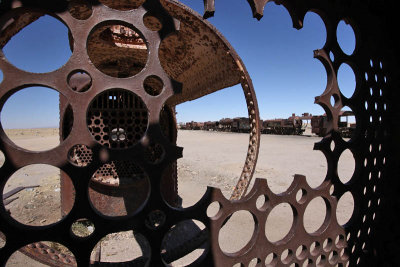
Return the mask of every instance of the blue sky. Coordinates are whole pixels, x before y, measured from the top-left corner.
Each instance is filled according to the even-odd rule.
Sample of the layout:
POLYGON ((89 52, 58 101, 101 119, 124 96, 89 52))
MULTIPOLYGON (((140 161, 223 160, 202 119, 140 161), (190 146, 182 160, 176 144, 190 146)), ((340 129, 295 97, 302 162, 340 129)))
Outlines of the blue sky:
MULTIPOLYGON (((321 63, 313 57, 313 50, 322 48, 325 42, 326 32, 323 22, 316 13, 308 13, 305 18, 303 30, 294 29, 288 12, 281 6, 270 3, 265 7, 264 17, 260 22, 252 18, 250 7, 245 0, 226 1, 216 1, 216 12, 214 17, 209 20, 229 41, 242 59, 253 81, 258 101, 261 118, 285 118, 293 113, 300 114, 304 112, 315 114, 323 114, 323 109, 314 103, 314 97, 322 93, 326 85, 326 73, 321 63)), ((3 49, 7 59, 18 67, 33 72, 44 72, 54 70, 62 66, 69 59, 70 53, 66 27, 54 18, 46 16, 31 24, 14 37, 3 49)), ((6 102, 1 112, 1 120, 4 128, 58 127, 58 92, 45 88, 35 87, 18 91, 6 102)), ((245 100, 240 86, 234 86, 196 100, 181 104, 177 108, 177 122, 218 120, 225 117, 247 116, 245 100)), ((351 96, 355 88, 354 74, 346 64, 339 69, 338 79, 341 90, 345 96, 351 96)), ((351 53, 355 46, 354 35, 351 27, 341 22, 338 29, 339 44, 345 52, 351 53)), ((183 0, 182 2, 199 12, 203 13, 203 1, 183 0)))

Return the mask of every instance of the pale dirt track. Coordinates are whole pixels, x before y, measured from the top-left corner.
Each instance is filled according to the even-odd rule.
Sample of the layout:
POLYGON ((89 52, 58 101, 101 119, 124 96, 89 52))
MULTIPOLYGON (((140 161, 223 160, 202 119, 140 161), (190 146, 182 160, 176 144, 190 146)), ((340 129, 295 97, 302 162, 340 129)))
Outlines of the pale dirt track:
MULTIPOLYGON (((183 207, 192 205, 201 198, 208 185, 220 188, 224 194, 228 198, 240 175, 246 155, 249 137, 247 134, 196 131, 178 131, 178 146, 184 147, 183 158, 178 160, 178 183, 179 193, 183 200, 183 207)), ((313 187, 318 186, 325 178, 327 167, 325 157, 321 152, 312 150, 314 143, 321 139, 317 137, 262 135, 261 140, 261 145, 255 178, 266 178, 273 193, 282 193, 292 184, 294 174, 301 174, 306 176, 309 184, 313 187)), ((39 188, 23 191, 16 195, 20 198, 7 206, 18 220, 35 225, 43 225, 57 221, 60 217, 58 211, 60 206, 59 199, 58 171, 48 166, 37 166, 32 169, 21 169, 6 185, 4 193, 17 186, 29 184, 40 184, 39 188), (53 208, 52 217, 44 211, 53 208)), ((229 252, 237 251, 249 241, 254 228, 254 223, 250 214, 244 210, 234 214, 229 222, 220 232, 220 244, 224 251, 229 252)), ((14 130, 9 133, 10 138, 17 144, 23 147, 34 150, 45 150, 58 144, 58 131, 51 129, 36 129, 34 130, 14 130)), ((267 222, 267 237, 272 241, 281 240, 289 230, 293 219, 292 211, 286 203, 273 210, 267 222)), ((315 230, 321 225, 325 215, 323 204, 317 201, 309 207, 310 215, 305 222, 306 229, 315 230)), ((344 177, 351 177, 354 167, 354 160, 350 153, 344 153, 341 159, 339 174, 344 177)), ((351 197, 342 200, 337 214, 340 221, 344 222, 350 216, 353 206, 351 197)), ((104 260, 108 261, 121 259, 125 257, 122 253, 115 252, 115 243, 109 239, 108 246, 104 246, 104 260)), ((44 266, 40 264, 35 264, 23 255, 16 253, 6 266, 19 266, 23 264, 31 266, 44 266)), ((176 262, 175 266, 181 266, 191 261, 191 257, 202 252, 198 250, 186 259, 176 262)), ((131 240, 125 242, 117 241, 119 248, 129 247, 134 248, 131 240)))

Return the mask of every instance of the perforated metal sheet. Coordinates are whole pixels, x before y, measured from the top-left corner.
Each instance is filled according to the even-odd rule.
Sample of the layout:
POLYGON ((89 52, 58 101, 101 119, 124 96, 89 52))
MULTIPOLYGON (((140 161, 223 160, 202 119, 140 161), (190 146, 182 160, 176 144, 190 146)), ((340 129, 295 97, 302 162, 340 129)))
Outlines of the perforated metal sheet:
MULTIPOLYGON (((71 211, 61 222, 46 228, 37 228, 20 225, 9 216, 2 205, 0 209, 0 230, 5 235, 6 243, 0 250, 0 260, 3 264, 14 251, 24 246, 44 239, 61 243, 68 247, 76 258, 78 265, 88 266, 90 254, 96 243, 108 233, 129 229, 138 231, 148 238, 153 252, 150 265, 158 266, 163 264, 159 253, 162 239, 167 231, 178 222, 188 219, 200 220, 210 231, 210 247, 204 258, 198 259, 202 266, 226 266, 238 263, 242 266, 254 259, 262 266, 272 252, 272 266, 314 266, 319 258, 322 265, 380 266, 395 265, 399 249, 398 243, 399 229, 394 215, 399 207, 396 196, 399 184, 395 179, 398 175, 399 144, 398 105, 394 105, 399 87, 397 43, 393 40, 395 10, 389 1, 357 1, 286 0, 274 2, 284 5, 290 12, 294 27, 301 28, 303 18, 308 11, 318 12, 327 27, 327 42, 314 53, 325 67, 328 75, 328 87, 316 100, 330 117, 330 133, 314 148, 322 151, 329 163, 325 180, 319 188, 310 188, 303 177, 298 176, 288 191, 281 195, 272 194, 264 181, 257 180, 254 190, 238 201, 227 201, 217 189, 209 189, 202 200, 190 210, 180 210, 167 206, 158 190, 151 190, 142 209, 135 216, 113 221, 113 228, 109 227, 109 220, 95 212, 88 201, 88 184, 92 176, 104 163, 103 155, 109 160, 122 160, 128 157, 140 165, 149 177, 151 189, 159 188, 161 176, 181 155, 181 150, 167 140, 159 124, 160 112, 166 102, 177 103, 182 99, 180 86, 168 76, 155 55, 162 40, 177 29, 177 23, 170 15, 185 23, 185 31, 190 33, 190 26, 202 25, 201 20, 184 7, 168 1, 162 1, 168 15, 157 1, 149 0, 144 3, 135 1, 139 8, 128 12, 121 12, 93 2, 91 17, 67 13, 67 2, 43 2, 32 4, 52 12, 67 24, 73 37, 74 51, 70 61, 57 72, 42 74, 32 74, 14 68, 2 55, 0 65, 5 80, 1 83, 0 100, 1 106, 17 88, 33 83, 56 88, 66 99, 73 113, 73 125, 69 137, 53 150, 35 153, 17 148, 0 127, 0 148, 7 158, 0 170, 1 188, 16 169, 34 163, 44 163, 57 166, 70 176, 76 191, 76 199, 71 211), (117 20, 134 25, 143 35, 151 52, 145 68, 134 77, 121 79, 102 75, 87 59, 86 40, 91 28, 106 20, 117 20), (133 139, 131 146, 122 150, 110 149, 95 140, 87 125, 87 109, 95 98, 110 89, 122 88, 136 94, 147 108, 148 120, 142 138, 133 139), (221 252, 218 240, 218 233, 225 219, 237 210, 246 210, 252 214, 256 225, 253 237, 243 250, 231 255, 221 252), (283 202, 289 203, 294 211, 294 221, 290 234, 280 242, 273 244, 266 239, 262 230, 271 208, 283 202), (303 230, 302 218, 305 206, 318 195, 324 199, 328 210, 323 226, 314 234, 309 234, 303 230), (341 19, 346 19, 355 30, 356 48, 352 55, 344 54, 337 41, 336 28, 341 19), (351 139, 345 141, 336 130, 338 114, 344 105, 350 107, 356 115, 357 127, 351 139), (342 63, 350 64, 356 74, 356 89, 352 97, 348 98, 341 93, 336 77, 339 68, 342 63), (73 91, 67 86, 65 77, 78 69, 83 69, 92 75, 92 88, 84 93, 73 91), (347 192, 352 193, 355 210, 349 222, 343 226, 338 225, 335 215, 336 202, 347 192), (347 148, 353 154, 356 166, 351 180, 343 185, 338 175, 337 167, 340 156, 347 148), (94 222, 96 230, 89 238, 80 239, 70 235, 69 228, 74 221, 84 217, 94 222), (67 158, 68 152, 76 145, 86 146, 92 150, 92 162, 80 167, 78 162, 67 158), (146 29, 141 19, 148 10, 163 17, 163 29, 158 33, 146 29), (159 76, 165 87, 157 97, 147 94, 142 86, 145 78, 151 75, 159 76), (151 156, 143 156, 150 143, 163 148, 163 159, 157 161, 151 156), (165 215, 163 222, 155 228, 147 227, 145 221, 155 213, 165 215), (206 208, 214 201, 218 201, 222 208, 214 218, 206 217, 206 208), (258 210, 254 202, 260 194, 268 196, 268 205, 258 210), (294 197, 299 188, 306 190, 307 198, 300 204, 294 197), (293 253, 302 245, 305 249, 300 258, 293 253), (329 100, 333 95, 337 103, 333 107, 329 100), (312 243, 318 243, 317 250, 310 249, 312 243), (327 56, 331 51, 334 55, 334 62, 327 56), (328 248, 320 247, 328 239, 328 248), (286 249, 288 257, 281 256, 286 249), (335 148, 331 150, 332 141, 335 148)), ((251 96, 254 92, 246 70, 232 49, 227 44, 230 56, 220 60, 235 68, 237 79, 226 76, 230 82, 240 81, 244 89, 252 126, 249 150, 245 167, 233 198, 238 199, 243 195, 254 171, 259 141, 257 104, 251 96)), ((21 0, 23 8, 2 2, 0 26, 4 26, 8 19, 30 9, 28 4, 21 0)), ((266 0, 248 0, 256 18, 261 19, 266 0)), ((184 74, 191 69, 172 68, 167 72, 188 81, 184 74)), ((178 49, 166 53, 181 55, 180 63, 187 63, 185 53, 178 49)), ((206 1, 206 17, 213 13, 213 1, 206 1)), ((203 66, 213 59, 199 53, 203 66)), ((218 74, 202 84, 218 82, 218 74)), ((15 34, 15 29, 11 29, 2 40, 7 40, 7 35, 15 34)), ((204 70, 194 80, 208 72, 204 70)), ((171 46, 180 42, 169 41, 171 46)), ((206 94, 207 90, 196 95, 206 94)))

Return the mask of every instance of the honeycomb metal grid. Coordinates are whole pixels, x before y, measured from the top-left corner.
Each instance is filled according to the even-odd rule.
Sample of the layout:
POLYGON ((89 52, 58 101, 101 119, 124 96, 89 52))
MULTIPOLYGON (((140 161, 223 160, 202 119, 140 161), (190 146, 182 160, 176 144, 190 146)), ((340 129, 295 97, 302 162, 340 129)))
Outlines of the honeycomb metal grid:
MULTIPOLYGON (((121 16, 119 11, 106 8, 101 5, 93 5, 93 16, 84 21, 74 19, 66 12, 55 13, 56 18, 62 20, 69 28, 73 37, 74 47, 73 53, 69 61, 60 69, 53 73, 37 74, 26 73, 13 67, 2 57, 0 66, 4 74, 4 79, 2 83, 1 99, 3 104, 14 88, 19 88, 25 84, 35 83, 57 89, 67 100, 73 110, 74 120, 74 125, 68 137, 55 149, 37 154, 33 156, 32 152, 18 149, 13 143, 9 141, 3 130, 1 130, 2 143, 1 150, 6 151, 6 161, 1 171, 2 187, 9 176, 17 169, 23 166, 40 162, 56 166, 65 171, 71 179, 77 196, 71 212, 60 222, 47 229, 34 228, 21 225, 13 220, 5 211, 3 206, 1 213, 2 217, 0 226, 6 237, 7 242, 0 255, 1 262, 5 262, 12 252, 24 245, 45 239, 66 245, 76 257, 78 265, 87 266, 89 262, 89 255, 96 242, 109 233, 126 229, 126 225, 139 229, 143 228, 142 222, 146 212, 159 208, 159 203, 163 203, 157 193, 147 199, 148 204, 143 212, 134 218, 130 218, 124 221, 113 222, 114 228, 111 232, 105 218, 95 213, 88 202, 88 193, 87 189, 91 174, 102 165, 98 155, 101 149, 109 158, 120 160, 127 157, 144 166, 148 175, 152 177, 151 182, 153 188, 157 188, 157 181, 161 176, 163 168, 181 156, 181 149, 171 144, 163 136, 158 126, 159 114, 163 103, 174 93, 179 93, 180 89, 179 84, 171 80, 165 73, 154 56, 147 61, 148 68, 144 70, 133 79, 127 78, 122 80, 100 74, 89 62, 82 62, 81 58, 87 58, 85 41, 91 28, 102 21, 116 18, 130 24, 136 25, 145 36, 149 46, 150 54, 155 55, 162 36, 175 30, 175 24, 166 14, 157 2, 148 1, 147 7, 157 13, 162 13, 166 16, 163 29, 157 33, 149 31, 145 28, 141 19, 147 11, 143 6, 130 12, 125 12, 125 16, 121 16), (122 151, 114 151, 105 149, 94 141, 86 125, 86 109, 96 95, 108 89, 109 84, 132 91, 142 99, 149 112, 147 128, 145 135, 148 141, 156 140, 163 148, 165 156, 163 162, 159 164, 159 169, 149 168, 137 151, 143 151, 143 144, 139 143, 131 148, 127 148, 122 151), (56 155, 62 155, 77 143, 91 148, 94 156, 91 164, 84 168, 71 165, 64 159, 56 155), (92 88, 86 92, 77 94, 64 84, 69 73, 77 69, 83 69, 92 75, 93 81, 92 88), (84 240, 68 235, 72 222, 80 218, 87 218, 96 223, 96 232, 89 238, 84 240), (162 93, 155 98, 150 99, 141 87, 145 76, 155 75, 161 79, 165 87, 162 93), (18 163, 12 164, 10 158, 17 159, 18 163), (19 236, 24 236, 24 240, 20 240, 19 236), (13 77, 24 77, 18 80, 13 77), (57 77, 65 77, 63 80, 57 77)), ((22 7, 11 10, 6 16, 11 16, 24 11, 29 12, 29 8, 22 7)), ((51 3, 42 2, 45 13, 54 13, 51 3)), ((157 251, 157 241, 155 244, 153 251, 157 251)))
MULTIPOLYGON (((373 254, 381 251, 374 240, 380 240, 375 231, 380 214, 380 207, 389 196, 382 195, 384 183, 388 178, 389 146, 389 139, 391 132, 389 115, 392 107, 389 102, 395 81, 393 68, 397 66, 382 40, 392 39, 386 35, 379 38, 385 32, 381 31, 383 16, 379 17, 371 15, 368 4, 357 1, 350 1, 346 3, 338 1, 278 1, 287 7, 293 19, 295 27, 301 27, 301 19, 309 9, 320 14, 327 26, 328 41, 322 50, 333 51, 335 58, 334 64, 329 64, 329 59, 325 57, 325 64, 332 68, 333 72, 327 72, 330 77, 336 72, 342 62, 347 62, 355 70, 357 85, 355 94, 349 100, 339 92, 341 104, 352 108, 356 115, 357 123, 357 128, 353 138, 348 142, 344 141, 335 131, 315 145, 315 149, 321 150, 327 158, 328 164, 326 183, 335 185, 333 194, 338 200, 346 192, 351 192, 355 202, 355 212, 348 224, 344 226, 350 265, 374 265, 377 259, 384 260, 373 254), (357 49, 351 57, 342 53, 335 40, 335 27, 341 18, 351 19, 353 26, 356 30, 357 49), (342 184, 337 174, 337 166, 340 155, 345 149, 350 149, 355 157, 356 169, 351 180, 348 184, 342 184), (330 148, 331 141, 335 141, 335 150, 331 152, 330 148)), ((25 242, 14 242, 13 246, 7 245, 2 249, 0 258, 3 262, 17 246, 33 240, 38 240, 38 235, 33 234, 33 228, 26 232, 30 238, 25 242)), ((204 198, 197 208, 206 208, 208 203, 213 200, 223 202, 216 191, 209 189, 204 198)), ((81 263, 85 262, 85 253, 80 253, 73 247, 74 243, 65 238, 53 238, 61 243, 65 242, 81 263)), ((208 219, 188 211, 187 218, 197 218, 205 222, 206 226, 220 230, 211 218, 211 225, 207 223, 208 219)), ((227 203, 232 207, 228 210, 254 209, 246 204, 236 205, 227 203)), ((323 99, 319 99, 326 111, 334 115, 336 111, 323 99)), ((254 248, 264 246, 258 246, 252 241, 250 246, 253 250, 242 254, 242 258, 248 260, 249 255, 254 252, 254 248)), ((5 142, 3 133, 1 148, 3 152, 11 146, 5 142)), ((0 225, 2 231, 13 236, 12 231, 6 230, 3 219, 0 225)), ((337 88, 327 88, 326 94, 338 93, 337 88)), ((178 212, 177 218, 187 217, 178 212)), ((213 252, 218 249, 218 244, 213 247, 213 252)), ((339 233, 331 232, 333 238, 339 233)), ((5 168, 0 169, 3 177, 5 168)), ((322 242, 323 240, 315 237, 316 241, 322 242)), ((261 258, 264 253, 255 256, 261 258)), ((2 218, 7 218, 2 211, 2 218)), ((382 233, 389 233, 377 228, 382 233)), ((282 265, 287 263, 283 262, 275 265, 282 265)), ((24 162, 16 165, 24 166, 24 162)), ((2 70, 5 63, 1 62, 2 70)), ((259 3, 268 1, 255 1, 259 3)), ((229 257, 229 262, 234 261, 229 257)), ((207 257, 206 262, 211 260, 207 257)), ((289 202, 289 198, 284 201, 289 202)))
POLYGON ((89 108, 87 117, 89 130, 95 139, 95 140, 108 147, 115 148, 120 148, 131 147, 142 138, 147 128, 148 118, 147 109, 139 98, 130 92, 123 90, 109 90, 96 97, 89 108))

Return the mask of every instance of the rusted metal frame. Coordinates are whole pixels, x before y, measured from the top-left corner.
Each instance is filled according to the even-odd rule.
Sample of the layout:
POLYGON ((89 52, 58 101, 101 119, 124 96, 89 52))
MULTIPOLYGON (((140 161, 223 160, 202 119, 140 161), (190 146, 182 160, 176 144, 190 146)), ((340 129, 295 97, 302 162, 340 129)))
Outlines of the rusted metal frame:
MULTIPOLYGON (((348 146, 343 143, 341 143, 340 135, 339 137, 333 130, 332 135, 332 137, 336 142, 339 147, 340 148, 336 149, 332 156, 336 157, 336 161, 342 150, 348 146)), ((321 143, 316 145, 317 150, 322 148, 324 153, 327 153, 327 155, 332 152, 328 152, 328 146, 330 142, 332 139, 328 138, 325 138, 321 143)), ((340 197, 340 196, 346 189, 338 182, 338 178, 334 176, 335 182, 334 180, 335 188, 334 195, 340 197)), ((350 227, 352 227, 352 233, 356 232, 357 227, 350 226, 346 229, 350 229, 350 227)), ((357 261, 356 256, 352 256, 351 259, 353 261, 357 261)), ((354 242, 354 237, 350 238, 350 242, 354 242)), ((331 174, 332 174, 332 168, 327 171, 331 174)), ((353 189, 358 189, 359 187, 354 186, 353 189)), ((357 126, 359 131, 361 126, 357 126)), ((357 247, 357 255, 359 250, 357 247)), ((356 201, 359 201, 359 198, 357 198, 356 201)), ((358 119, 362 115, 357 115, 359 116, 358 119)), ((366 144, 362 143, 360 144, 364 145, 366 144)), ((357 110, 356 109, 356 114, 357 114, 357 110)), ((325 184, 325 188, 327 188, 326 186, 325 184)), ((218 228, 216 231, 218 232, 218 228)), ((319 7, 318 4, 317 7, 319 7)), ((359 150, 362 151, 364 150, 359 150)), ((367 167, 370 168, 372 167, 367 167)), ((353 234, 351 235, 354 236, 353 234)))
POLYGON ((258 156, 259 149, 260 143, 260 120, 257 100, 251 80, 242 62, 238 59, 236 62, 243 75, 241 78, 241 83, 245 97, 248 109, 248 113, 250 124, 250 133, 248 150, 244 166, 238 182, 233 191, 231 195, 230 200, 237 200, 246 194, 247 189, 254 174, 255 169, 258 156))
MULTIPOLYGON (((73 252, 77 257, 78 261, 79 262, 83 263, 82 260, 85 261, 86 261, 84 256, 83 258, 79 255, 83 255, 84 252, 83 251, 79 252, 74 246, 69 246, 73 252)), ((3 248, 2 252, 8 251, 11 249, 10 244, 14 243, 10 241, 8 241, 6 245, 5 251, 3 248)), ((71 134, 70 138, 72 138, 76 137, 76 133, 74 133, 74 129, 71 134)), ((65 221, 71 221, 67 216, 63 222, 60 224, 65 224, 65 221)), ((85 143, 84 138, 85 140, 84 136, 80 136, 80 140, 85 143)), ((54 163, 54 160, 50 160, 50 163, 51 162, 56 165, 60 165, 54 163)), ((168 85, 166 86, 170 85, 170 83, 166 81, 163 81, 168 85)), ((70 92, 66 92, 67 98, 69 94, 70 96, 70 92)), ((88 209, 81 206, 80 208, 82 208, 85 210, 87 210, 88 209)), ((5 232, 7 232, 7 234, 9 234, 11 229, 5 232)), ((30 240, 32 240, 31 238, 29 239, 29 238, 25 241, 27 242, 30 240)), ((73 103, 72 105, 76 104, 73 102, 75 101, 69 101, 73 103)), ((81 116, 75 116, 75 118, 79 118, 81 116)), ((87 127, 82 127, 82 129, 85 129, 87 127)), ((86 248, 90 248, 90 246, 86 246, 86 248)), ((9 153, 6 155, 8 156, 11 154, 9 153)), ((47 163, 49 160, 44 161, 47 163)), ((162 138, 159 138, 159 140, 162 140, 162 138)), ((76 182, 76 180, 73 180, 73 182, 76 182)), ((9 240, 12 240, 12 238, 9 238, 9 240)), ((42 237, 45 236, 47 235, 42 235, 42 237)), ((41 160, 39 159, 41 158, 37 159, 35 160, 41 160)), ((75 186, 75 188, 80 188, 75 186)), ((76 209, 75 207, 72 209, 76 209)), ((71 213, 75 213, 77 212, 73 212, 71 213)), ((89 214, 86 215, 90 215, 90 212, 89 214)), ((71 217, 72 215, 68 216, 71 217)), ((76 108, 76 106, 73 107, 76 108)), ((4 148, 3 151, 5 151, 4 148)), ((77 194, 78 196, 80 195, 78 194, 77 194)), ((4 255, 3 252, 2 255, 4 255)), ((84 106, 86 105, 81 105, 84 106)), ((42 159, 43 161, 43 156, 42 159)), ((19 163, 22 164, 24 163, 19 163)), ((81 200, 82 202, 82 197, 81 200)), ((104 230, 103 233, 104 235, 104 230)), ((170 86, 169 88, 171 88, 170 86)), ((67 142, 66 140, 65 142, 67 142)), ((166 147, 168 147, 167 145, 166 147)), ((22 161, 24 161, 23 159, 22 161)), ((157 200, 156 202, 158 202, 157 200)), ((53 230, 52 232, 54 232, 53 230)), ((93 242, 92 240, 91 242, 93 242)), ((76 114, 76 111, 75 112, 76 114)), ((79 112, 78 113, 79 115, 79 112)), ((84 116, 83 117, 84 119, 84 116)), ((3 134, 4 136, 4 133, 3 134)))

